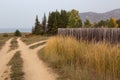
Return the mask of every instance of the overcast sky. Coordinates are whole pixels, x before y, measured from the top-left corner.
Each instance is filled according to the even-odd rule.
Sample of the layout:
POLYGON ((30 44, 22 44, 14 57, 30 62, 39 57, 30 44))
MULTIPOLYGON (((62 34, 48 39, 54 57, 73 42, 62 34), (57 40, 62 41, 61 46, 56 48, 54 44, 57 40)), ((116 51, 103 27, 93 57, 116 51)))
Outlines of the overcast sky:
POLYGON ((36 14, 37 16, 38 14, 40 21, 41 19, 42 18, 44 13, 48 14, 50 10, 51 11, 64 9, 67 10, 76 9, 80 11, 78 12, 89 12, 89 11, 102 13, 103 12, 109 11, 115 9, 120 8, 120 0, 0 0, 0 28, 31 28, 34 24, 36 14))

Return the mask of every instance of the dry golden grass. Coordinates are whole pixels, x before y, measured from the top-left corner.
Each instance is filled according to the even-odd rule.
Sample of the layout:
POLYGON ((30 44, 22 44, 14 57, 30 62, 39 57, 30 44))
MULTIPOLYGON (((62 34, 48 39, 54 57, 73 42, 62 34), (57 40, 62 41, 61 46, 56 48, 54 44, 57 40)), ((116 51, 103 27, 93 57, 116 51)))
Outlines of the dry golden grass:
POLYGON ((24 36, 20 39, 28 45, 39 41, 48 39, 48 37, 46 36, 36 35, 28 34, 24 36))
POLYGON ((24 75, 24 73, 22 69, 23 69, 23 59, 21 57, 21 52, 19 51, 17 51, 7 65, 10 66, 11 66, 11 70, 10 77, 11 79, 9 80, 25 80, 24 75))
POLYGON ((39 43, 35 45, 33 45, 28 48, 33 49, 34 49, 40 46, 45 44, 47 42, 41 42, 43 43, 39 43))
POLYGON ((2 47, 8 39, 9 39, 14 35, 11 33, 5 34, 1 33, 0 34, 0 50, 2 47))
POLYGON ((52 65, 52 67, 53 67, 59 71, 65 78, 69 78, 71 80, 120 80, 120 45, 114 45, 103 42, 96 43, 92 42, 90 43, 83 41, 78 41, 73 38, 67 37, 53 37, 49 39, 46 45, 46 47, 39 52, 39 56, 46 61, 52 65))
POLYGON ((17 37, 14 37, 10 43, 11 43, 9 51, 17 49, 18 47, 17 37))

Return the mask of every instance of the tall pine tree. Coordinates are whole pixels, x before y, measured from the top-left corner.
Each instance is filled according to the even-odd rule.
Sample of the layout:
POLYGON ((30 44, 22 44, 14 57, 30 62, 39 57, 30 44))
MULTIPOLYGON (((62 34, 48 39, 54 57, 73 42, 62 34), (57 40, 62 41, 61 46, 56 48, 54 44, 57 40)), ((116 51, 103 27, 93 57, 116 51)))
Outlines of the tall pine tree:
POLYGON ((53 22, 51 13, 49 13, 48 20, 47 30, 47 34, 51 34, 52 32, 53 22))
POLYGON ((60 14, 57 10, 56 12, 49 13, 48 21, 47 32, 49 34, 56 34, 57 32, 57 30, 60 26, 60 14))
POLYGON ((68 17, 69 19, 68 12, 64 10, 61 10, 60 19, 61 19, 60 24, 60 28, 66 28, 68 23, 68 17))
POLYGON ((34 28, 33 26, 32 33, 37 35, 41 34, 41 25, 39 21, 38 16, 37 17, 36 15, 35 26, 34 28))
POLYGON ((41 29, 42 34, 46 33, 46 24, 47 18, 46 20, 46 16, 45 13, 42 21, 42 31, 41 29))

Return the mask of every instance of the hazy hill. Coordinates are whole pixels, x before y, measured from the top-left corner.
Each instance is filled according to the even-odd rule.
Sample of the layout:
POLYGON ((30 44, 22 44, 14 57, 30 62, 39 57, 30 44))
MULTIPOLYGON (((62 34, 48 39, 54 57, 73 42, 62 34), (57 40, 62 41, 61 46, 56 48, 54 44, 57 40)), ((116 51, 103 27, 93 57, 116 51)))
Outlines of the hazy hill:
POLYGON ((106 20, 110 18, 113 18, 120 19, 120 9, 116 9, 108 12, 102 13, 89 12, 81 13, 80 12, 80 16, 83 22, 84 21, 87 19, 88 19, 92 22, 97 22, 101 20, 106 20))

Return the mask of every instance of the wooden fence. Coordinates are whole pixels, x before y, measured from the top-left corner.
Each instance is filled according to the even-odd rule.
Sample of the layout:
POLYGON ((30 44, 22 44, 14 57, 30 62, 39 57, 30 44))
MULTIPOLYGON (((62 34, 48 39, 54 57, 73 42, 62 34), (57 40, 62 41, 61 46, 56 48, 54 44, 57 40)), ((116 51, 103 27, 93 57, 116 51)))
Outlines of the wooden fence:
POLYGON ((120 41, 120 29, 118 28, 59 28, 58 31, 58 35, 67 36, 71 36, 76 38, 80 40, 81 39, 89 41, 95 40, 96 41, 108 41, 112 43, 119 43, 120 41))

